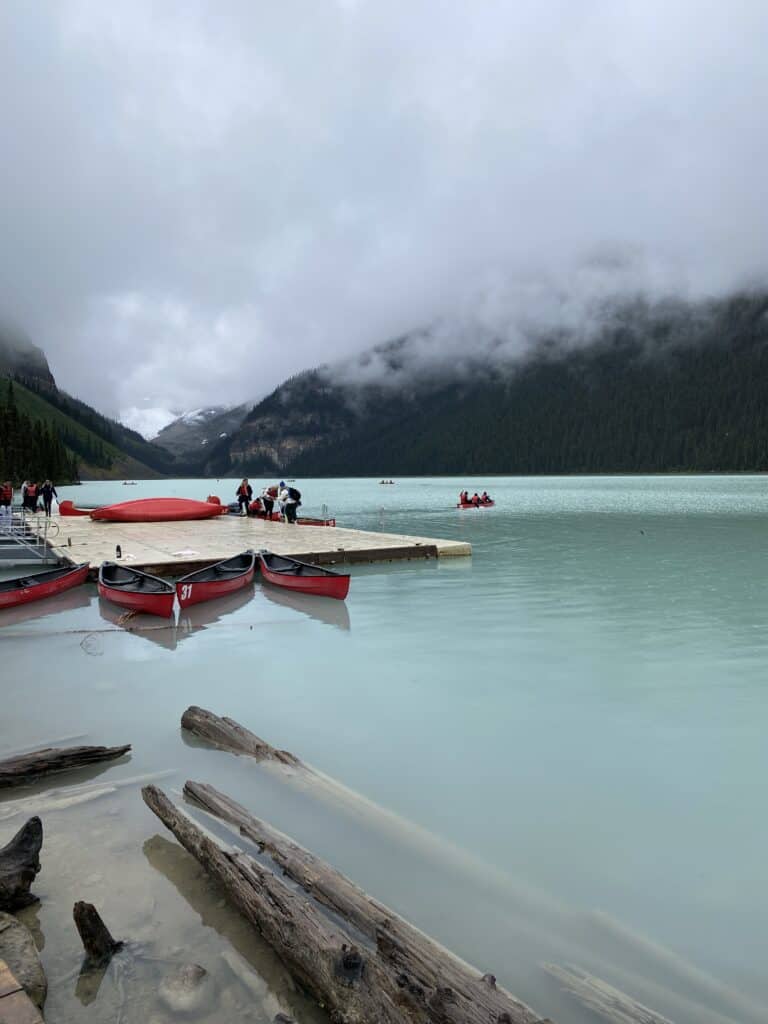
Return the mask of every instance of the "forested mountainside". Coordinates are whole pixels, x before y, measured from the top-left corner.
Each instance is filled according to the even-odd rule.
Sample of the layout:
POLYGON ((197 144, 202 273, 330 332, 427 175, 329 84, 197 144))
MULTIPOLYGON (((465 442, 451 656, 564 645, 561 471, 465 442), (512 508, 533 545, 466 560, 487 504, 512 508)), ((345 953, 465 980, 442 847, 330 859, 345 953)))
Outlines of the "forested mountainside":
POLYGON ((380 348, 376 355, 385 368, 378 382, 355 384, 349 364, 321 368, 290 379, 251 411, 238 431, 212 449, 205 468, 217 474, 357 475, 518 473, 531 474, 696 471, 768 471, 768 294, 752 293, 695 305, 633 303, 604 318, 588 342, 561 331, 556 338, 541 337, 524 357, 502 360, 489 354, 458 374, 437 360, 430 371, 420 362, 409 375, 408 339, 380 348))
POLYGON ((129 476, 147 477, 176 474, 187 467, 178 468, 174 456, 162 447, 147 442, 141 436, 58 389, 43 352, 22 336, 0 332, 0 475, 17 483, 25 477, 48 476, 62 483, 81 478, 103 478, 129 476))

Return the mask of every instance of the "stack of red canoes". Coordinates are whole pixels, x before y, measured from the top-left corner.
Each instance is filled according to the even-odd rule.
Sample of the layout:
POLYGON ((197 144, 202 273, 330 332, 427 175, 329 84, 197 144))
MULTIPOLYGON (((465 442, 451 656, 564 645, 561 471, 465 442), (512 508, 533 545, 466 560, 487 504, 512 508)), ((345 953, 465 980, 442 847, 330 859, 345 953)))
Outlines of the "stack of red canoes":
POLYGON ((75 566, 65 566, 18 578, 0 582, 0 610, 37 601, 62 593, 85 582, 89 569, 88 562, 75 566))
POLYGON ((184 498, 146 498, 101 507, 91 511, 90 515, 93 520, 133 523, 199 520, 212 518, 226 513, 227 509, 219 503, 198 501, 184 498))

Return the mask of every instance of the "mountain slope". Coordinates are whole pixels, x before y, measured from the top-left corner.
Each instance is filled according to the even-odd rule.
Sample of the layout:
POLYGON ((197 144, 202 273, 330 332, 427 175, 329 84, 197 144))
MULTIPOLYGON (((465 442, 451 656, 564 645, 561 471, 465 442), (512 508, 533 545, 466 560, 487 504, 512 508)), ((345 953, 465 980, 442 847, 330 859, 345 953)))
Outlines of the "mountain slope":
MULTIPOLYGON (((33 473, 32 465, 41 463, 36 450, 41 446, 32 438, 35 431, 51 445, 61 441, 66 454, 55 463, 68 478, 78 474, 83 478, 117 478, 125 476, 153 477, 163 475, 176 475, 187 469, 186 465, 177 462, 173 455, 162 447, 149 443, 137 433, 104 416, 84 403, 59 390, 43 352, 22 335, 0 325, 0 380, 12 381, 13 409, 27 421, 29 470, 24 470, 24 452, 15 449, 25 445, 24 435, 17 437, 12 414, 7 415, 4 426, 7 436, 0 437, 0 442, 14 445, 13 472, 33 473)), ((3 405, 7 405, 7 385, 2 383, 3 405)))
POLYGON ((426 366, 421 345, 416 359, 407 339, 375 351, 379 379, 368 383, 363 359, 351 372, 349 364, 308 372, 287 382, 252 410, 239 430, 213 450, 207 466, 215 472, 309 475, 353 475, 698 471, 768 469, 768 294, 744 294, 725 300, 688 306, 681 303, 624 305, 603 318, 588 342, 565 333, 538 339, 524 356, 499 360, 492 345, 459 373, 438 358, 426 366))
POLYGON ((178 457, 189 460, 204 461, 206 453, 204 448, 212 447, 224 437, 229 436, 238 429, 252 406, 248 403, 234 407, 217 406, 193 410, 184 414, 163 428, 153 440, 154 444, 159 445, 178 457))

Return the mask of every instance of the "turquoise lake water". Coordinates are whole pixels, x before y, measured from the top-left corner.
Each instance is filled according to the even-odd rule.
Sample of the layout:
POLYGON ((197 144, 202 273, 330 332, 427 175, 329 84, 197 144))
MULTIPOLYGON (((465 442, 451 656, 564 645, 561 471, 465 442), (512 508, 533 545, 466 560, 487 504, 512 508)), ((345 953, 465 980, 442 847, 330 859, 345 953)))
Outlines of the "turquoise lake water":
MULTIPOLYGON (((91 585, 33 612, 7 612, 0 623, 4 702, 0 745, 11 749, 78 733, 102 743, 133 742, 132 760, 108 770, 102 779, 173 769, 167 788, 178 790, 187 777, 211 781, 316 851, 557 1022, 590 1020, 541 969, 541 962, 578 963, 681 1023, 768 1020, 764 956, 768 927, 766 780, 768 776, 767 477, 406 479, 385 487, 374 480, 298 481, 307 515, 327 506, 343 526, 469 540, 473 558, 355 568, 347 607, 285 598, 257 587, 253 599, 199 608, 176 628, 125 632, 91 585), (404 819, 401 833, 315 801, 244 761, 189 745, 179 736, 179 716, 193 702, 234 718, 404 819), (493 510, 461 512, 453 507, 462 486, 487 487, 498 502, 493 510)), ((65 975, 78 958, 68 919, 73 898, 99 896, 112 913, 113 930, 146 933, 158 945, 188 948, 211 969, 229 1002, 228 1019, 261 1020, 227 972, 227 949, 241 925, 215 899, 142 804, 135 787, 100 800, 42 815, 53 845, 37 886, 47 896, 37 914, 53 978, 65 975), (87 834, 89 888, 65 855, 87 834), (99 842, 110 843, 121 885, 98 863, 99 842)), ((60 497, 93 504, 159 494, 230 499, 235 481, 148 481, 131 488, 104 482, 60 489, 60 497)), ((106 1020, 114 985, 85 1007, 64 982, 52 991, 48 1020, 106 1020)), ((301 1020, 313 1019, 265 951, 236 947, 301 1020)), ((0 845, 23 820, 21 813, 5 822, 0 802, 0 845)))

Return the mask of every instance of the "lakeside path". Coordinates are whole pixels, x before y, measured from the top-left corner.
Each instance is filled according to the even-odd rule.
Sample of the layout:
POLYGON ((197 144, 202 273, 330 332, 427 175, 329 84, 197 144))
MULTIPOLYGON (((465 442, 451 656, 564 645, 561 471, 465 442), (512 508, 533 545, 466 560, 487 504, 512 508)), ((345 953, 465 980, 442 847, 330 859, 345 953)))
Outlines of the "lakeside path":
POLYGON ((292 525, 230 515, 207 520, 157 523, 114 523, 94 521, 87 517, 53 517, 54 528, 48 535, 55 556, 76 563, 88 561, 95 570, 104 560, 115 560, 117 544, 121 549, 123 563, 159 574, 187 572, 204 565, 233 556, 247 549, 262 549, 323 564, 368 563, 398 560, 471 556, 472 550, 468 542, 333 527, 292 525))

